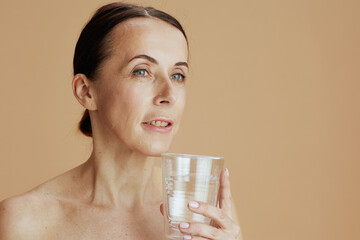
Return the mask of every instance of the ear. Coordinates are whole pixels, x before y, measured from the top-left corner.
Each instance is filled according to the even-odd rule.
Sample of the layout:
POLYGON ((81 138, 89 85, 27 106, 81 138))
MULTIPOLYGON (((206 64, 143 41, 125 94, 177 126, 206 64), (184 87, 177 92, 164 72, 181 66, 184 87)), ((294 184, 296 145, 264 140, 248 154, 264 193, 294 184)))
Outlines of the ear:
POLYGON ((84 74, 76 74, 73 79, 72 82, 72 87, 73 93, 76 98, 80 104, 84 107, 89 110, 97 110, 97 108, 94 96, 90 91, 89 85, 90 81, 84 74))

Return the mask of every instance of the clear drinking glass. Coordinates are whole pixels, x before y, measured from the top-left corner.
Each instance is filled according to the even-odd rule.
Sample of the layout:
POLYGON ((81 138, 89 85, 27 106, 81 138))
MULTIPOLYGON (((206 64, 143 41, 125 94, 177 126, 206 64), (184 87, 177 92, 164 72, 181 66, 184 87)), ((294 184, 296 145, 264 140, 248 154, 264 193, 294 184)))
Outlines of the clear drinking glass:
POLYGON ((165 234, 168 239, 183 239, 183 235, 179 230, 178 225, 182 222, 198 222, 210 224, 211 219, 199 214, 191 212, 188 208, 188 203, 192 200, 206 202, 216 207, 218 203, 219 177, 224 164, 224 158, 220 157, 203 156, 197 155, 163 153, 162 156, 163 190, 163 204, 165 227, 165 234))

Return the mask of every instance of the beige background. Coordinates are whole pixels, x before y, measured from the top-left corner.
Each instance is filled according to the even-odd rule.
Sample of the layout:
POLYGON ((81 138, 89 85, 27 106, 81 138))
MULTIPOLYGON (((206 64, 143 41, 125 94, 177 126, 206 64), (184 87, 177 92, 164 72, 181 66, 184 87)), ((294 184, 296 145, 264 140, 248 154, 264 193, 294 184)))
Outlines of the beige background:
MULTIPOLYGON (((360 49, 360 0, 270 0, 212 1, 206 0, 153 1, 129 1, 161 8, 176 16, 184 26, 190 39, 192 76, 188 83, 188 101, 182 127, 171 151, 176 152, 225 156, 230 172, 233 193, 245 240, 356 240, 360 239, 360 49)), ((109 1, 81 0, 54 1, 44 0, 22 1, 0 0, 0 65, 1 73, 0 102, 0 199, 23 192, 85 161, 91 150, 90 140, 77 133, 77 123, 83 111, 71 92, 72 60, 75 43, 83 26, 95 9, 109 1)))

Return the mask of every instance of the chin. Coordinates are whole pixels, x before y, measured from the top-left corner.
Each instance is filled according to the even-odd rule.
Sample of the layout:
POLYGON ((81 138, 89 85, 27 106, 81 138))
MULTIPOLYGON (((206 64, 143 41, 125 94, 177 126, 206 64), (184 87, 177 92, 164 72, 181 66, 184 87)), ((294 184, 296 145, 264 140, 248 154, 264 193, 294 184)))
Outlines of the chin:
POLYGON ((162 143, 164 144, 159 143, 157 144, 150 144, 152 145, 142 147, 139 151, 140 152, 144 155, 154 157, 160 157, 162 153, 164 153, 168 151, 170 147, 171 146, 167 143, 162 143))

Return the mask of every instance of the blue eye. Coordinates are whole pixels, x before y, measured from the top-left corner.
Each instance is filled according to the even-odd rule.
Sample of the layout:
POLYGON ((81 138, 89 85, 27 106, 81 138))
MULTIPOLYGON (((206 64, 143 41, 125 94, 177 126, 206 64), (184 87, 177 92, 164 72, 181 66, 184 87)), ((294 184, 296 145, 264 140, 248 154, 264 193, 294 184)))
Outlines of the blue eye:
POLYGON ((180 81, 181 82, 185 80, 185 76, 182 74, 178 73, 173 75, 172 76, 171 78, 177 81, 180 81))
POLYGON ((140 77, 145 77, 149 75, 148 71, 144 69, 137 69, 139 70, 135 70, 134 69, 133 74, 136 75, 140 77))

